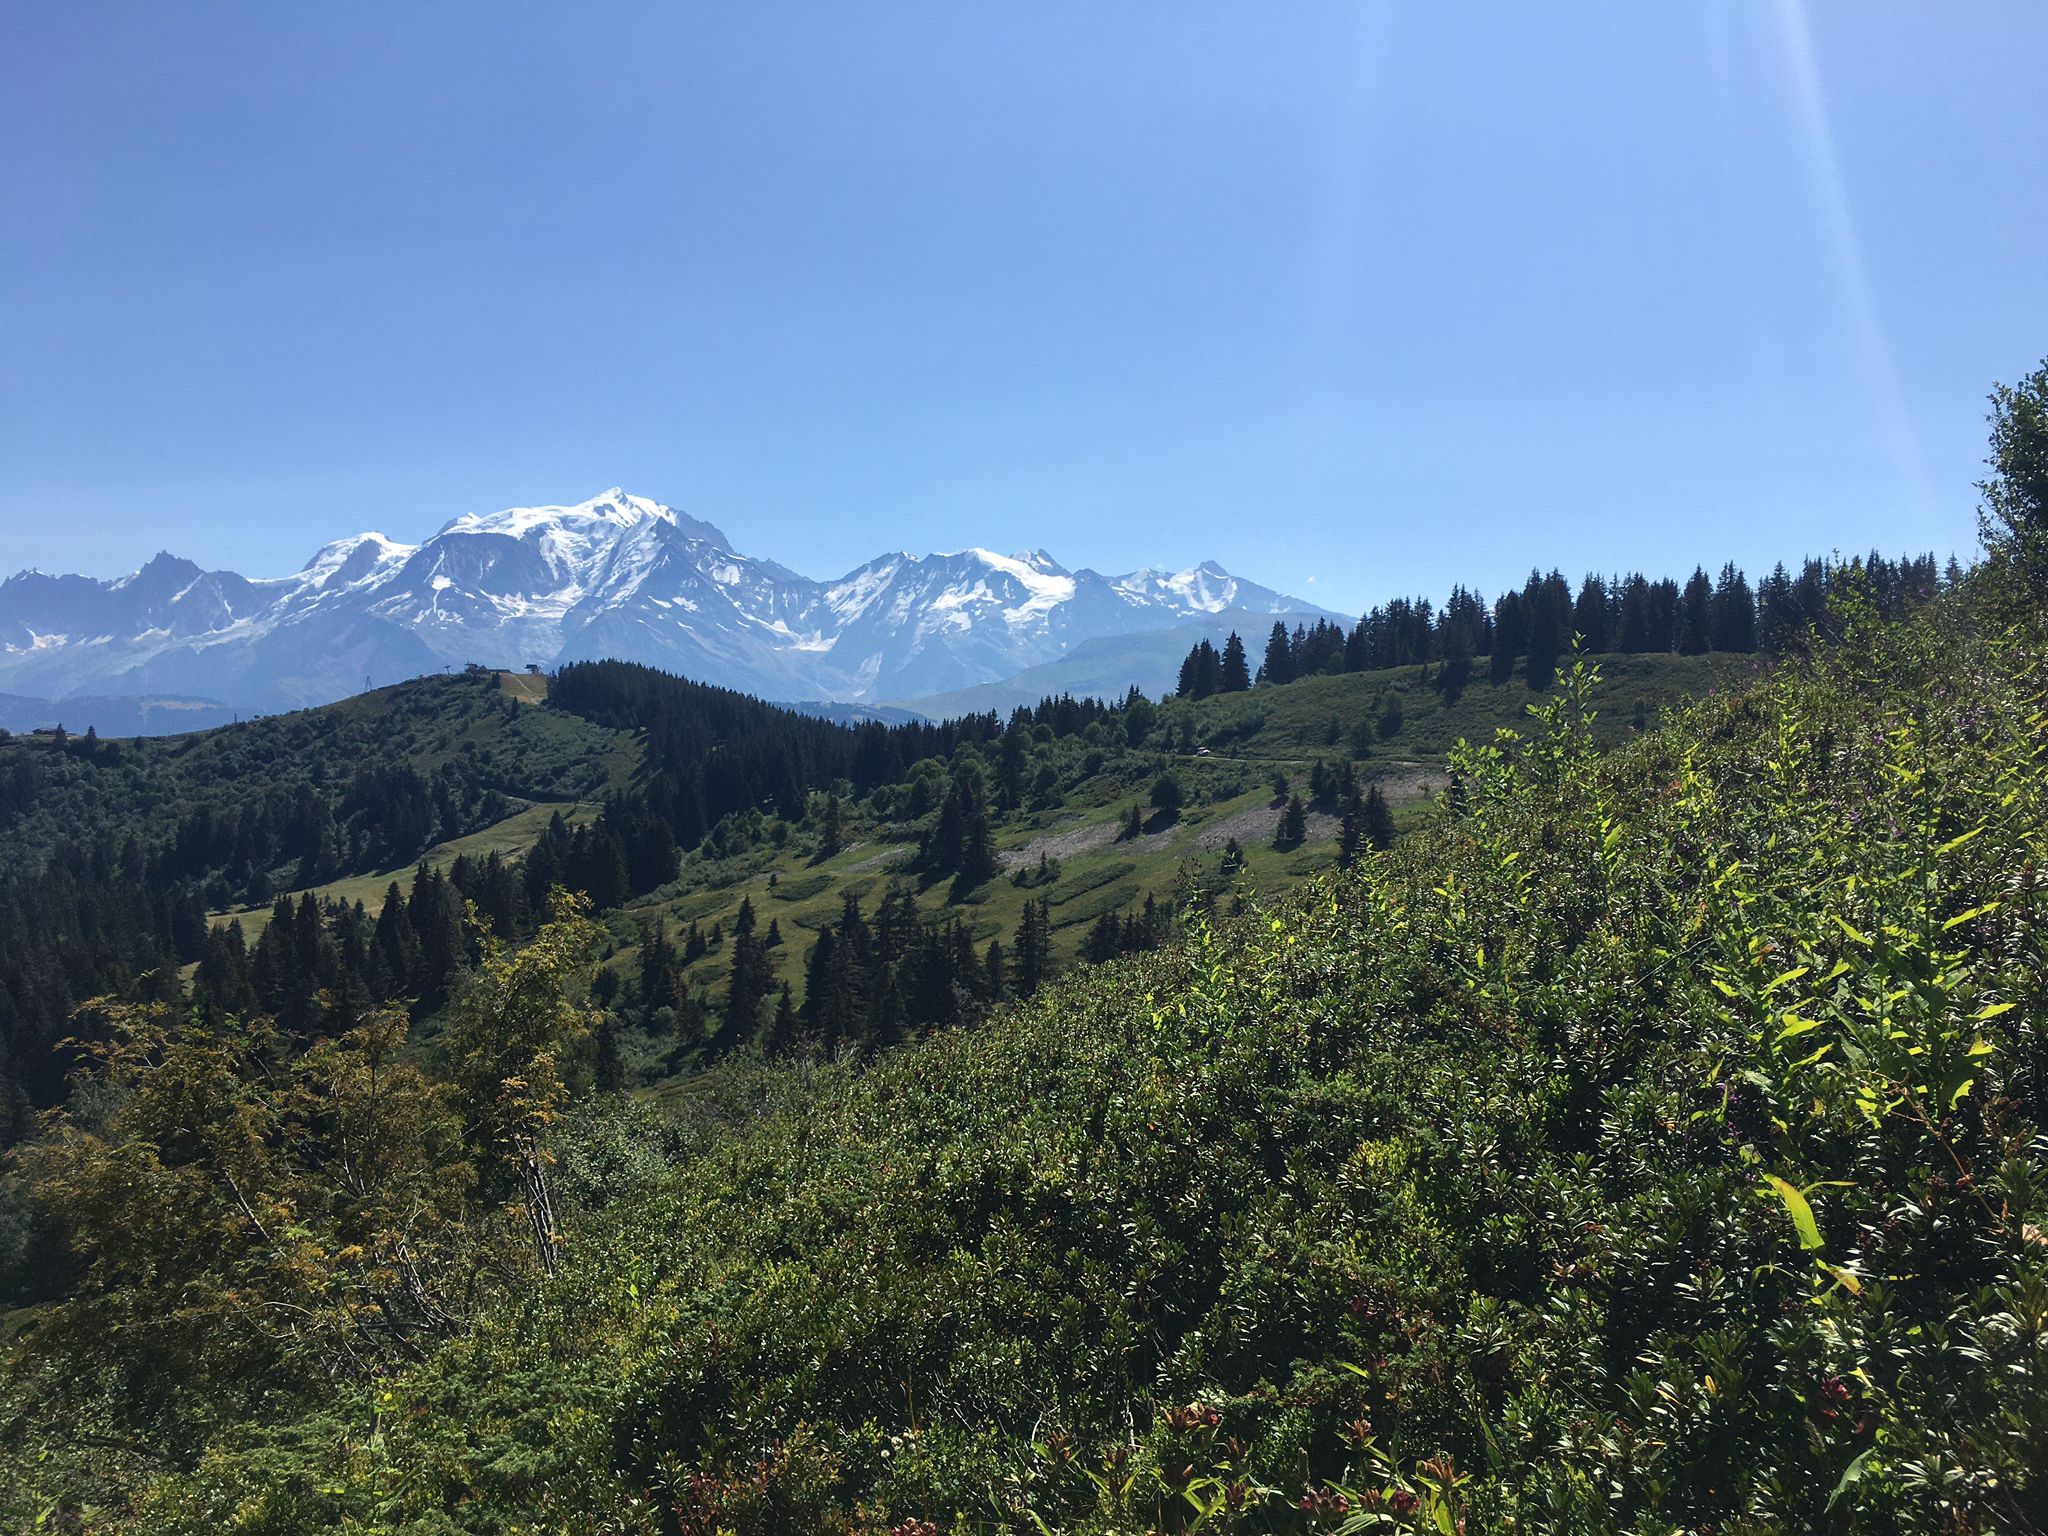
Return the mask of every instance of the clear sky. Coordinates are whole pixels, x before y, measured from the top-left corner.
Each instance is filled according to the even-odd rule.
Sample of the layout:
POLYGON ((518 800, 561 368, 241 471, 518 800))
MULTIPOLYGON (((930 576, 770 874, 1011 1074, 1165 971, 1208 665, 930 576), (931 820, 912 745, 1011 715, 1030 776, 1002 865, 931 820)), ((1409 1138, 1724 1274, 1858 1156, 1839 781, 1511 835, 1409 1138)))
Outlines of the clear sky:
POLYGON ((325 539, 369 527, 416 540, 456 513, 586 497, 617 483, 721 524, 740 547, 824 577, 888 548, 1033 547, 1107 571, 1204 559, 1349 612, 1394 593, 1515 580, 1532 565, 1665 570, 1849 548, 1970 549, 1988 389, 2048 354, 2048 5, 1315 4, 1059 3, 809 4, 54 4, 0 5, 0 564, 118 574, 163 548, 258 575, 294 569, 325 539))

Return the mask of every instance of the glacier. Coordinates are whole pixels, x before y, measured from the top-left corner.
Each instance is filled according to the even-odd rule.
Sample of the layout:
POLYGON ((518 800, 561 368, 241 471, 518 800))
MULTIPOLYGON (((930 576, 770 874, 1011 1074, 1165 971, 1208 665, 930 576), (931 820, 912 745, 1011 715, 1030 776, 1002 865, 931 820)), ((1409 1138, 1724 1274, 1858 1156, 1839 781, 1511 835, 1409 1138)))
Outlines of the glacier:
POLYGON ((1143 569, 1115 577, 1062 566, 1043 550, 1005 555, 978 546, 931 554, 887 553, 834 580, 819 581, 737 549, 716 525, 616 486, 584 502, 461 514, 415 545, 370 530, 328 543, 290 576, 250 578, 165 554, 113 581, 25 570, 0 584, 0 691, 46 698, 178 695, 258 712, 317 704, 409 676, 471 664, 509 668, 603 658, 634 660, 766 698, 875 706, 994 683, 1056 660, 1082 643, 1163 630, 1219 615, 1307 622, 1336 615, 1205 563, 1180 572, 1143 569))

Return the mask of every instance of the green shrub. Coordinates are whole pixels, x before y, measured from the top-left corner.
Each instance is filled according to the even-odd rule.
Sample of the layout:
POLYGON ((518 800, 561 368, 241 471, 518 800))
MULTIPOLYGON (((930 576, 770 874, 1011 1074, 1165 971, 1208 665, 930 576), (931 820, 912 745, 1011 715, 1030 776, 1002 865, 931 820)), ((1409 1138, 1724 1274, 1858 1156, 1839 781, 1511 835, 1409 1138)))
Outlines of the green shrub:
POLYGON ((2048 1524, 2048 1091, 2044 648, 2038 638, 1980 638, 1953 615, 1886 630, 1850 618, 1841 648, 1698 704, 1614 755, 1594 751, 1590 674, 1571 669, 1520 732, 1458 750, 1459 815, 1281 903, 1213 924, 1192 913, 1174 947, 1077 975, 987 1022, 758 1100, 761 1112, 700 1121, 660 1168, 609 1151, 569 1160, 579 1190, 621 1165, 623 1194, 590 1202, 565 1239, 563 1277, 506 1305, 424 1362, 220 1437, 202 1465, 152 1485, 134 1528, 510 1530, 1859 1532, 2037 1530, 2048 1524))

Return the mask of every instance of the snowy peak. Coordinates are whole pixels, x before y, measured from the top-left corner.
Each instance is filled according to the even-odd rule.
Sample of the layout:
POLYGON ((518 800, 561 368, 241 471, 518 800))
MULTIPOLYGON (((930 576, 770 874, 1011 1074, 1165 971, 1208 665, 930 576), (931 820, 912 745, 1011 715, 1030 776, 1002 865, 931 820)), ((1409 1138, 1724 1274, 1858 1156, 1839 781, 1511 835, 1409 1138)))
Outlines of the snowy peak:
POLYGON ((364 685, 469 662, 502 667, 604 657, 636 660, 764 697, 871 702, 922 696, 1005 679, 1089 641, 1155 631, 1226 611, 1317 616, 1321 610, 1234 577, 1213 562, 1168 573, 1147 568, 1118 578, 1063 566, 1042 548, 1005 554, 977 545, 934 555, 885 554, 830 582, 739 552, 716 526, 616 486, 582 502, 458 515, 417 545, 368 531, 324 545, 295 575, 254 581, 164 555, 116 582, 25 574, 0 585, 0 689, 42 696, 193 691, 255 709, 325 702, 364 685))
POLYGON ((1241 604, 1241 594, 1255 590, 1263 599, 1278 596, 1242 583, 1214 562, 1208 562, 1173 573, 1144 568, 1114 580, 1116 589, 1129 602, 1169 606, 1185 613, 1216 613, 1241 604))
POLYGON ((401 563, 416 551, 416 546, 400 544, 373 530, 323 546, 301 569, 297 577, 306 584, 321 588, 350 585, 388 566, 401 563))
POLYGON ((628 494, 616 486, 586 501, 572 505, 518 507, 487 514, 462 514, 444 525, 440 533, 496 533, 523 539, 537 532, 594 535, 599 525, 623 530, 650 519, 675 524, 675 511, 648 498, 628 494))
POLYGON ((958 606, 978 596, 999 606, 1004 622, 1014 627, 1040 621, 1057 606, 1072 600, 1076 592, 1076 580, 1041 552, 1037 555, 1001 556, 985 549, 973 548, 964 553, 989 568, 992 573, 1006 580, 1006 588, 1000 600, 983 585, 978 585, 973 593, 948 593, 942 601, 958 606))

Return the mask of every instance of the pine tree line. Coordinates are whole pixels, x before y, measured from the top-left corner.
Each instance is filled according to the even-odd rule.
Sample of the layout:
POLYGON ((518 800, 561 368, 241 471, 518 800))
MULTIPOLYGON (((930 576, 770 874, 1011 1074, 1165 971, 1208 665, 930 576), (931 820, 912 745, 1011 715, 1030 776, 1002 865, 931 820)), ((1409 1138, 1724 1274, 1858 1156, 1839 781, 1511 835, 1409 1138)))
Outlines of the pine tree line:
POLYGON ((1490 605, 1473 590, 1457 585, 1439 609, 1426 598, 1399 598, 1371 610, 1348 632, 1329 619, 1292 628, 1276 620, 1255 677, 1247 681, 1228 662, 1245 654, 1240 636, 1231 633, 1221 651, 1205 639, 1182 662, 1177 695, 1198 698, 1312 676, 1432 663, 1444 665, 1443 686, 1454 692, 1469 678, 1476 658, 1484 658, 1492 681, 1505 682, 1521 666, 1532 687, 1546 684, 1575 637, 1587 653, 1779 653, 1799 648, 1812 628, 1825 624, 1830 594, 1848 582, 1868 594, 1881 616, 1895 616, 1930 599, 1959 575, 1952 560, 1944 571, 1931 553, 1891 560, 1876 552, 1845 564, 1809 558, 1795 577, 1780 563, 1756 588, 1731 561, 1713 578, 1700 567, 1685 581, 1588 574, 1575 593, 1560 572, 1532 571, 1522 589, 1504 593, 1490 605))
MULTIPOLYGON (((1005 998, 1032 996, 1052 978, 1052 911, 1045 896, 1027 903, 1008 947, 997 937, 980 946, 959 915, 926 916, 908 888, 887 891, 870 912, 851 892, 843 897, 839 918, 820 929, 805 955, 801 1004, 788 984, 776 987, 769 952, 784 942, 774 922, 763 933, 750 900, 743 902, 730 934, 705 933, 693 922, 680 952, 662 918, 642 926, 638 970, 629 996, 606 995, 667 1048, 670 1070, 715 1059, 736 1050, 755 1049, 768 1056, 873 1054, 924 1030, 970 1023, 1005 998), (728 955, 722 987, 691 989, 685 977, 691 962, 722 947, 728 955)), ((1081 959, 1093 963, 1160 947, 1172 931, 1172 915, 1150 895, 1136 912, 1110 911, 1098 916, 1080 948, 1081 959)))
MULTIPOLYGON (((637 1008, 643 1026, 668 1043, 672 1068, 750 1048, 774 1057, 802 1051, 820 1055, 871 1054, 922 1030, 971 1022, 1005 997, 1033 995, 1049 977, 1052 963, 1050 910, 1044 898, 1028 903, 1009 948, 996 937, 979 946, 961 917, 923 915, 910 891, 898 886, 883 895, 871 912, 848 892, 837 920, 820 929, 805 955, 801 1004, 790 986, 775 987, 769 951, 785 942, 774 922, 763 932, 750 900, 743 902, 730 934, 703 935, 694 923, 680 953, 660 919, 642 928, 637 995, 619 1000, 628 1013, 637 1008), (718 990, 688 988, 685 971, 693 960, 722 946, 727 953, 724 984, 718 990)), ((1164 935, 1160 918, 1148 903, 1144 931, 1164 935)))
MULTIPOLYGON (((647 771, 639 791, 649 814, 666 822, 678 847, 694 851, 723 819, 762 811, 799 824, 815 809, 814 796, 844 792, 856 800, 906 779, 921 762, 952 762, 963 747, 999 749, 992 813, 1012 811, 1023 799, 1022 769, 1033 735, 1042 728, 1055 738, 1079 734, 1098 721, 1124 721, 1134 714, 1149 727, 1151 704, 1135 691, 1119 702, 1053 696, 1013 712, 1007 721, 992 711, 939 722, 836 724, 765 703, 747 695, 687 680, 635 663, 604 661, 565 665, 552 683, 549 703, 604 726, 643 733, 647 771)), ((960 872, 950 829, 929 867, 942 872, 960 872)), ((954 804, 961 838, 968 839, 973 806, 954 804)))

